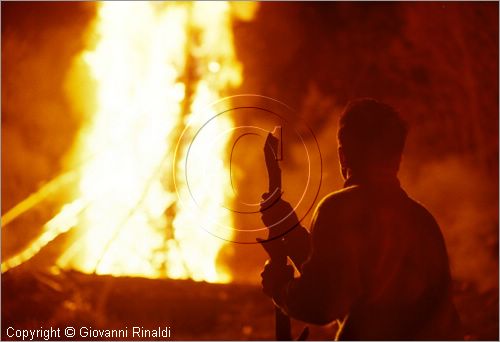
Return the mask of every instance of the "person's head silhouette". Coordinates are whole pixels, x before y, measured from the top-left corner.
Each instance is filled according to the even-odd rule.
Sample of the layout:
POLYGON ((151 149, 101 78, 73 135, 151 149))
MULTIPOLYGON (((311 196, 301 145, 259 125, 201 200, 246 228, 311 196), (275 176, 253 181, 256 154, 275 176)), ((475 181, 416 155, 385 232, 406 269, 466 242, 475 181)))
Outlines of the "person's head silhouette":
POLYGON ((392 107, 372 99, 359 99, 349 103, 340 119, 338 132, 339 156, 343 177, 347 179, 354 175, 358 177, 396 176, 399 167, 407 133, 406 124, 392 107))

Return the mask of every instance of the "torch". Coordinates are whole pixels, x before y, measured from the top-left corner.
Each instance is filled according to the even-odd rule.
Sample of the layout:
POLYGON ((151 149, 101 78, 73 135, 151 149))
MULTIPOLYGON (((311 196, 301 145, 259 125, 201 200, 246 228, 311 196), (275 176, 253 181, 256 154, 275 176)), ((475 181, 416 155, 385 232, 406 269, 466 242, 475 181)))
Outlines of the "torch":
MULTIPOLYGON (((268 186, 268 196, 263 204, 263 210, 267 209, 274 204, 274 202, 280 199, 282 193, 281 170, 278 161, 283 160, 283 149, 282 126, 276 126, 272 133, 268 133, 264 148, 264 152, 269 181, 268 186)), ((269 246, 264 246, 265 251, 267 252, 270 258, 270 262, 278 267, 287 265, 288 256, 286 251, 278 240, 284 232, 282 229, 268 229, 268 242, 269 246)), ((275 305, 275 332, 276 340, 292 340, 291 329, 291 323, 290 319, 279 307, 275 305)), ((307 339, 309 332, 308 327, 305 327, 297 340, 303 340, 307 339)), ((297 261, 291 256, 293 263, 297 261)))
MULTIPOLYGON (((282 159, 282 130, 280 126, 277 126, 272 133, 269 133, 266 140, 264 148, 264 152, 269 181, 268 186, 268 196, 264 201, 273 201, 278 199, 281 195, 281 170, 278 161, 282 159)), ((291 340, 291 324, 290 319, 279 307, 275 306, 275 330, 276 340, 291 340)), ((264 248, 269 255, 271 263, 284 266, 287 264, 287 256, 285 250, 278 248, 264 248)), ((270 240, 274 238, 271 228, 268 231, 268 239, 270 240)), ((265 207, 268 208, 272 203, 266 203, 265 207)))

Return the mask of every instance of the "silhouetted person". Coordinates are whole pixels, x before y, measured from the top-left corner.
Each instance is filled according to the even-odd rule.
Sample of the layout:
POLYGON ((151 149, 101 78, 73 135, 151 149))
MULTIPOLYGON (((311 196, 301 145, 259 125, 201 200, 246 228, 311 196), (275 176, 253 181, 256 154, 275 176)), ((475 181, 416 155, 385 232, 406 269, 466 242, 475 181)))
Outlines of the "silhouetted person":
MULTIPOLYGON (((278 242, 273 242, 272 248, 285 248, 296 262, 301 277, 293 279, 292 268, 267 264, 262 274, 263 289, 290 317, 320 325, 347 318, 339 338, 347 340, 373 340, 462 339, 459 319, 451 299, 451 279, 446 247, 439 227, 432 215, 421 205, 407 196, 400 186, 397 175, 407 132, 406 126, 394 109, 372 99, 362 99, 350 103, 341 117, 338 133, 338 149, 342 174, 345 180, 344 188, 325 197, 318 206, 313 217, 310 236, 303 227, 298 226, 278 242)), ((292 210, 287 202, 279 200, 273 209, 263 211, 261 218, 268 227, 292 210)), ((298 219, 293 214, 285 224, 298 219)))

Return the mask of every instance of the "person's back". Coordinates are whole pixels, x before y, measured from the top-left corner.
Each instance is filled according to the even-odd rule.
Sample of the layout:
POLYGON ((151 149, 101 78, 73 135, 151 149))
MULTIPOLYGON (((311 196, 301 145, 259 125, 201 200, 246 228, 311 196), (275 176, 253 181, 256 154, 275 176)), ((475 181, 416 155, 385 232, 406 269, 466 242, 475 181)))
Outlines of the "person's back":
MULTIPOLYGON (((349 316, 340 337, 347 340, 450 339, 459 338, 458 318, 452 305, 450 291, 451 283, 446 249, 438 226, 431 214, 419 204, 409 198, 396 181, 380 179, 374 180, 349 180, 354 184, 328 197, 323 201, 319 210, 324 213, 323 222, 332 222, 332 229, 323 229, 321 238, 315 248, 323 250, 325 269, 337 264, 343 255, 351 272, 360 274, 351 276, 361 280, 361 289, 349 312, 349 316), (333 247, 331 241, 339 241, 333 247)), ((333 278, 339 270, 330 269, 333 278)))

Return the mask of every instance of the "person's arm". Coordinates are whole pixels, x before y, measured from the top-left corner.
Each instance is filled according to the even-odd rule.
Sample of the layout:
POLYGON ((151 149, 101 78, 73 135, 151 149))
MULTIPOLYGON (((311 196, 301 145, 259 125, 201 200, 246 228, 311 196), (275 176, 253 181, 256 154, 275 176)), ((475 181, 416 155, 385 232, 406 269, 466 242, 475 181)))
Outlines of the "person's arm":
POLYGON ((283 237, 284 247, 286 250, 287 254, 290 258, 299 272, 301 271, 303 265, 309 257, 311 252, 311 238, 310 234, 307 229, 300 225, 297 220, 297 225, 287 234, 283 237))
POLYGON ((312 252, 309 259, 303 264, 300 277, 290 281, 289 272, 281 270, 272 270, 278 275, 273 294, 273 298, 280 307, 292 317, 307 322, 317 324, 326 324, 336 319, 344 317, 349 311, 353 303, 361 292, 361 284, 357 267, 359 262, 355 248, 357 243, 356 238, 345 226, 345 222, 337 217, 339 212, 330 207, 326 210, 320 205, 313 218, 312 225, 312 252))
MULTIPOLYGON (((262 216, 262 220, 266 226, 270 229, 270 237, 277 237, 277 241, 269 242, 270 248, 283 249, 286 254, 292 261, 297 269, 300 270, 302 265, 309 257, 311 250, 311 246, 310 235, 307 229, 301 225, 295 212, 290 204, 279 197, 269 208, 261 207, 262 216)), ((264 194, 263 198, 268 201, 268 194, 264 194)))

